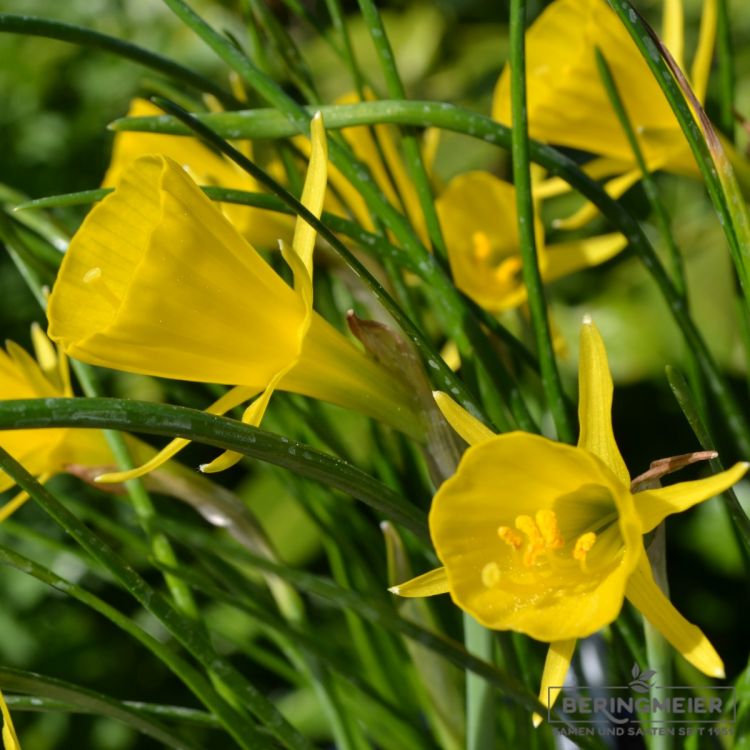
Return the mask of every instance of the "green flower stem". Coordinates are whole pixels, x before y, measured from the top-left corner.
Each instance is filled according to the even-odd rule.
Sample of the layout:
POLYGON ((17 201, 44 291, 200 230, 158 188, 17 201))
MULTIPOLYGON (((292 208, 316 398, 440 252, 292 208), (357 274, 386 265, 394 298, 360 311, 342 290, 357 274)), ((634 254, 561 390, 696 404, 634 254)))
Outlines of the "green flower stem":
POLYGON ((0 544, 0 564, 13 567, 60 591, 97 612, 144 646, 173 672, 213 714, 229 733, 237 739, 239 746, 248 750, 254 750, 255 746, 252 741, 258 732, 249 720, 235 711, 214 689, 201 673, 171 647, 162 643, 142 629, 130 618, 84 589, 0 544))
POLYGON ((719 115, 719 124, 723 133, 732 141, 735 127, 734 99, 735 95, 735 81, 734 54, 731 30, 730 8, 728 0, 718 0, 717 33, 717 48, 720 110, 719 115))
POLYGON ((342 56, 348 67, 352 75, 355 88, 359 95, 360 99, 364 100, 364 94, 366 83, 365 77, 354 52, 340 0, 326 0, 326 7, 331 20, 332 25, 342 42, 342 56))
MULTIPOLYGON (((661 633, 644 618, 644 630, 648 668, 657 672, 650 690, 650 697, 663 703, 668 689, 663 686, 672 685, 672 649, 661 633)), ((647 551, 655 581, 667 597, 670 597, 667 577, 665 524, 661 523, 655 530, 647 551)), ((671 736, 656 734, 650 738, 650 750, 671 750, 674 744, 671 736)), ((670 718, 665 710, 657 710, 651 717, 654 722, 664 721, 670 718)))
MULTIPOLYGON (((4 690, 28 692, 36 699, 41 698, 44 702, 51 700, 55 706, 44 705, 43 710, 60 710, 60 702, 64 706, 63 710, 79 713, 81 712, 118 721, 135 730, 151 737, 160 743, 175 750, 199 750, 199 746, 192 740, 181 737, 169 727, 157 719, 168 716, 166 710, 163 715, 151 713, 150 715, 130 704, 116 700, 107 696, 67 682, 42 675, 8 668, 0 668, 0 683, 4 690)), ((29 710, 40 710, 32 703, 26 705, 29 710)), ((199 712, 200 717, 207 717, 205 713, 199 712)))
POLYGON ((513 175, 516 193, 519 237, 523 279, 527 292, 531 319, 541 368, 542 382, 548 406, 552 414, 559 439, 570 444, 574 438, 573 430, 554 353, 543 286, 539 269, 534 224, 534 209, 531 190, 530 159, 526 99, 525 56, 525 34, 526 0, 510 0, 510 52, 512 119, 511 146, 513 161, 513 175))
POLYGON ((692 150, 728 241, 730 251, 744 294, 746 304, 750 305, 750 220, 732 168, 724 152, 717 135, 684 76, 656 35, 632 7, 628 0, 612 0, 611 5, 635 42, 668 101, 692 150))
MULTIPOLYGON (((667 365, 666 375, 671 389, 680 407, 703 450, 715 451, 716 447, 713 439, 694 404, 689 386, 680 372, 667 365)), ((725 506, 732 522, 731 525, 747 567, 750 569, 750 519, 744 511, 733 489, 729 487, 722 495, 725 506)), ((725 470, 719 458, 710 460, 709 464, 714 472, 719 472, 725 470)))
MULTIPOLYGON (((268 735, 254 728, 240 737, 235 736, 242 746, 261 750, 274 748, 276 740, 291 750, 312 750, 309 741, 287 722, 268 698, 229 663, 216 652, 202 628, 179 612, 104 542, 94 534, 57 500, 46 488, 41 485, 6 451, 0 447, 0 467, 70 536, 93 557, 106 567, 120 584, 176 638, 206 670, 215 675, 233 694, 238 705, 245 706, 270 730, 268 735)), ((246 721, 246 730, 253 725, 246 721)), ((80 403, 84 399, 69 399, 80 403)))
POLYGON ((654 178, 647 164, 634 129, 626 110, 621 96, 609 66, 599 47, 595 47, 596 60, 600 76, 609 97, 611 104, 627 138, 642 176, 642 183, 652 211, 657 220, 660 233, 668 250, 672 266, 674 283, 678 292, 686 299, 687 293, 684 265, 682 256, 676 244, 671 228, 671 223, 666 208, 660 198, 654 178))
MULTIPOLYGON (((467 715, 466 746, 467 750, 482 750, 495 747, 495 710, 494 687, 481 676, 467 672, 466 679, 466 709, 467 715)), ((494 656, 493 652, 494 634, 475 620, 471 615, 464 613, 463 617, 465 646, 468 652, 492 664, 494 656)))
MULTIPOLYGON (((153 522, 156 514, 153 503, 141 480, 135 479, 124 483, 126 491, 139 522, 149 541, 151 551, 157 561, 165 565, 178 567, 178 559, 171 544, 166 536, 153 528, 153 522)), ((176 606, 183 614, 197 621, 201 621, 200 613, 190 588, 183 580, 167 575, 165 581, 176 606)), ((117 431, 105 430, 104 434, 119 470, 125 471, 135 467, 122 435, 117 431)), ((99 396, 92 368, 75 360, 70 361, 85 395, 92 398, 99 396)))
MULTIPOLYGON (((667 249, 672 267, 672 276, 677 293, 681 296, 689 312, 689 304, 687 284, 683 259, 672 232, 670 217, 660 197, 656 182, 647 164, 635 132, 608 64, 598 46, 595 50, 598 69, 613 108, 632 149, 634 156, 642 175, 642 183, 653 214, 656 218, 660 233, 667 249)), ((708 410, 705 391, 698 362, 691 348, 687 346, 686 354, 691 380, 703 420, 706 421, 708 410)))
POLYGON ((280 466, 349 494, 413 532, 424 541, 429 541, 424 512, 405 501, 395 492, 352 465, 308 446, 243 424, 237 420, 211 415, 198 410, 139 401, 102 398, 7 400, 0 403, 0 429, 39 428, 59 426, 112 429, 173 437, 182 437, 226 450, 231 450, 280 466))
MULTIPOLYGON (((422 157, 418 139, 410 132, 403 132, 402 139, 407 168, 417 193, 432 246, 440 258, 447 259, 447 252, 435 205, 435 201, 427 172, 422 157)), ((364 20, 367 26, 383 72, 388 96, 398 100, 407 100, 406 92, 399 74, 393 51, 379 12, 373 0, 357 0, 364 20)))
POLYGON ((166 76, 185 83, 199 91, 213 94, 225 105, 235 109, 241 105, 231 94, 219 86, 214 81, 176 63, 172 60, 118 38, 109 36, 86 28, 53 20, 22 15, 0 13, 0 33, 14 33, 30 36, 40 36, 92 48, 98 48, 132 61, 156 71, 166 76))

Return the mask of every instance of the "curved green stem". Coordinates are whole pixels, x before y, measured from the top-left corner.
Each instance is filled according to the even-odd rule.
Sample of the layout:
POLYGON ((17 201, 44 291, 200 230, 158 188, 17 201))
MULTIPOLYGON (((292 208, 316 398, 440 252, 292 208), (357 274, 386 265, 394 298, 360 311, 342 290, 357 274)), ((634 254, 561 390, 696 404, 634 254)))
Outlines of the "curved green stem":
POLYGON ((522 274, 527 293, 531 319, 539 358, 543 386, 548 406, 553 416, 559 439, 567 443, 573 443, 573 429, 566 403, 554 352, 536 246, 534 211, 531 188, 530 159, 526 99, 525 56, 525 28, 526 0, 510 0, 510 52, 512 119, 511 145, 518 220, 519 246, 522 262, 522 274))

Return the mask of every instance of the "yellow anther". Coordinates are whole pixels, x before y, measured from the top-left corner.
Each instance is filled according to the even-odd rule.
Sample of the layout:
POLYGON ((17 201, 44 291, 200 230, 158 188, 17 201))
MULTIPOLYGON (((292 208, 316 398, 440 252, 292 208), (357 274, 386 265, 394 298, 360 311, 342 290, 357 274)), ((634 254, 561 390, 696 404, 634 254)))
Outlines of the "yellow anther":
POLYGON ((518 531, 506 526, 500 526, 497 531, 499 537, 503 541, 517 550, 523 545, 523 537, 518 531))
POLYGON ((516 528, 523 532, 528 538, 529 542, 524 552, 523 560, 523 564, 528 567, 533 566, 539 553, 543 551, 545 547, 545 541, 534 519, 527 515, 520 515, 515 520, 516 528))
POLYGON ((587 555, 594 545, 596 541, 596 534, 593 532, 587 532, 579 536, 576 541, 572 555, 574 559, 581 561, 585 561, 587 555))
POLYGON ((564 545, 564 541, 559 528, 555 512, 549 509, 541 509, 536 514, 536 522, 543 538, 547 549, 561 549, 564 545))
POLYGON ((499 566, 494 562, 490 562, 483 567, 481 574, 481 578, 483 585, 487 588, 494 588, 499 582, 501 577, 499 566))
POLYGON ((475 260, 480 261, 484 261, 488 260, 492 252, 492 247, 489 238, 486 233, 479 231, 475 231, 472 236, 472 242, 473 246, 472 253, 475 260))

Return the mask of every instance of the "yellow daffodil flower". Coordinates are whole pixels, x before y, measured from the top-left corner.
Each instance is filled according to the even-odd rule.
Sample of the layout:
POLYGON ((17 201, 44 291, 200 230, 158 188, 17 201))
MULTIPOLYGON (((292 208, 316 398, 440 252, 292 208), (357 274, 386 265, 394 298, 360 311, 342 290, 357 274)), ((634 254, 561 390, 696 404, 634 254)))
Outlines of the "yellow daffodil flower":
MULTIPOLYGON (((208 410, 220 414, 258 395, 242 417, 248 424, 259 425, 274 388, 279 388, 326 400, 379 419, 413 436, 422 436, 422 424, 407 386, 356 347, 312 309, 312 255, 316 232, 301 219, 297 222, 292 249, 282 243, 282 252, 294 275, 293 290, 282 280, 175 162, 164 156, 141 156, 124 172, 116 190, 92 210, 71 242, 49 301, 49 334, 70 355, 90 363, 132 372, 185 380, 237 385, 208 410)), ((325 191, 327 156, 323 120, 318 114, 312 122, 312 154, 301 201, 310 211, 320 216, 325 191)), ((113 482, 144 473, 176 453, 188 441, 178 440, 140 470, 108 477, 113 482)), ((225 468, 239 457, 228 454, 203 469, 210 471, 225 468)))
MULTIPOLYGON (((114 187, 119 183, 124 171, 139 157, 150 154, 161 154, 180 164, 199 186, 212 186, 254 192, 261 190, 256 180, 224 156, 211 150, 195 138, 134 131, 120 131, 115 134, 111 161, 103 182, 103 187, 114 187)), ((217 204, 242 235, 259 248, 276 248, 280 238, 287 240, 291 237, 294 225, 294 219, 279 213, 237 204, 217 204)), ((163 114, 162 110, 146 100, 136 99, 131 102, 128 117, 143 117, 163 114)), ((249 141, 243 141, 240 145, 246 156, 251 156, 249 141)))
MULTIPOLYGON (((554 0, 528 29, 526 37, 528 121, 531 137, 547 143, 584 150, 598 156, 584 168, 595 180, 615 175, 606 186, 612 197, 618 197, 641 178, 631 147, 613 109, 596 65, 595 50, 598 46, 609 65, 650 170, 663 170, 695 177, 700 172, 669 104, 628 32, 605 0, 554 0)), ((713 51, 717 13, 716 0, 705 0, 699 37, 689 78, 699 100, 704 101, 713 51)), ((682 0, 664 0, 663 40, 679 65, 683 66, 684 36, 682 0)), ((511 123, 510 72, 507 64, 496 86, 492 114, 494 119, 507 125, 511 123)), ((597 210, 587 203, 579 213, 559 223, 568 228, 579 226, 595 216, 597 210)), ((569 189, 559 178, 549 181, 540 197, 547 197, 569 189)))
MULTIPOLYGON (((74 465, 87 466, 103 466, 113 464, 113 459, 103 435, 99 430, 53 428, 44 430, 17 430, 0 432, 0 445, 42 482, 74 465)), ((6 342, 6 351, 0 350, 0 399, 72 397, 67 361, 64 355, 59 355, 38 326, 32 328, 32 338, 37 359, 33 358, 21 347, 11 341, 6 342)), ((0 523, 12 514, 28 499, 28 495, 22 492, 0 508, 0 523)), ((0 491, 7 491, 15 483, 7 475, 0 473, 0 491)), ((138 460, 145 460, 148 456, 143 452, 138 452, 138 460)))
POLYGON ((9 710, 4 699, 2 692, 0 690, 0 711, 2 715, 3 722, 2 733, 3 744, 4 750, 22 750, 16 733, 9 710))
POLYGON ((748 471, 746 462, 711 477, 633 493, 628 472, 615 442, 611 422, 612 382, 602 338, 590 320, 585 320, 581 332, 579 387, 580 436, 576 448, 520 431, 496 436, 444 394, 435 395, 439 406, 456 431, 470 444, 454 475, 437 490, 429 516, 431 538, 443 566, 392 589, 401 596, 426 596, 449 592, 454 602, 488 628, 518 631, 550 644, 539 699, 551 706, 560 691, 547 689, 562 685, 577 639, 590 635, 616 619, 626 597, 691 664, 712 677, 723 677, 723 663, 704 634, 681 616, 655 582, 641 537, 668 517, 716 495, 734 484, 748 471))
MULTIPOLYGON (((447 247, 452 274, 457 287, 488 311, 497 312, 516 307, 526 301, 526 290, 522 282, 517 221, 515 187, 486 172, 475 171, 455 176, 436 200, 436 206, 447 247)), ((615 233, 574 241, 545 245, 543 228, 538 218, 535 223, 540 271, 545 281, 551 281, 584 268, 605 262, 624 248, 627 243, 623 235, 615 233)))

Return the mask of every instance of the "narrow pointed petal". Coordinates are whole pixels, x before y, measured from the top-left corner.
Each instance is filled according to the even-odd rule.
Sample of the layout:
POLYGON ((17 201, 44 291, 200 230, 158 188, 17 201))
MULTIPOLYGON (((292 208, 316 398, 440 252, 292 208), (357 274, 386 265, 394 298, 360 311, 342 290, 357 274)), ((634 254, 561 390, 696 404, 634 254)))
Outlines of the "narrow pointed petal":
MULTIPOLYGON (((626 161, 604 157, 592 159, 580 168, 589 176, 596 181, 609 176, 627 171, 631 165, 626 161)), ((572 190, 569 184, 561 177, 550 177, 534 187, 534 193, 536 198, 545 199, 566 194, 572 190)))
MULTIPOLYGON (((539 693, 539 701, 551 709, 558 697, 569 669, 574 651, 577 643, 577 639, 569 639, 551 643, 547 653, 539 693)), ((538 727, 543 722, 543 716, 534 713, 532 720, 534 727, 538 727)))
MULTIPOLYGON (((177 438, 172 441, 148 461, 132 470, 103 474, 94 479, 98 483, 118 483, 141 477, 158 468, 172 458, 191 442, 182 438, 177 438)), ((256 395, 257 389, 241 387, 236 387, 231 389, 204 411, 210 414, 222 415, 256 395)))
POLYGON ((578 445, 599 457, 610 469, 625 487, 629 487, 629 473, 615 441, 612 426, 611 415, 613 386, 605 348, 598 330, 588 316, 583 323, 580 336, 579 371, 579 418, 580 430, 578 445))
POLYGON ((478 444, 494 436, 493 432, 481 422, 462 407, 446 393, 439 391, 433 391, 433 398, 444 417, 459 436, 470 445, 478 444))
MULTIPOLYGON (((599 210, 592 202, 586 202, 580 209, 570 216, 563 219, 555 219, 554 224, 555 228, 565 230, 573 230, 582 228, 599 215, 599 210)), ((605 189, 609 196, 615 199, 620 197, 641 179, 640 169, 633 169, 606 182, 605 189)))
MULTIPOLYGON (((326 192, 327 170, 327 145, 322 115, 318 112, 311 121, 311 155, 301 199, 302 204, 318 218, 321 213, 326 192)), ((297 218, 292 246, 302 262, 312 278, 312 257, 316 234, 315 229, 302 219, 297 218)))
POLYGON ((448 582, 445 569, 441 567, 416 577, 404 583, 392 587, 388 590, 400 596, 407 597, 425 597, 448 593, 448 582))
POLYGON ((39 324, 34 322, 31 327, 31 335, 32 343, 36 359, 40 368, 47 378, 53 382, 59 378, 59 367, 58 356, 54 346, 43 331, 39 324))
POLYGON ((717 0, 704 0, 703 9, 698 43, 691 67, 690 82, 694 92, 700 102, 704 103, 709 79, 717 28, 717 0))
POLYGON ((3 745, 5 750, 21 750, 20 744, 14 728, 11 716, 1 691, 0 692, 0 711, 2 714, 3 723, 2 732, 3 745))
POLYGON ((627 246, 627 240, 621 233, 613 233, 580 240, 548 245, 548 263, 544 281, 551 281, 582 269, 602 264, 616 255, 627 246))
POLYGON ((732 486, 744 476, 750 466, 748 462, 739 462, 729 469, 715 475, 697 480, 689 481, 637 493, 634 496, 635 507, 643 525, 644 534, 651 531, 669 515, 687 510, 697 504, 712 498, 732 486))
POLYGON ((680 68, 684 70, 684 9, 682 0, 665 0, 663 11, 662 39, 680 68))
POLYGON ((686 620, 676 609, 655 582, 644 550, 635 570, 628 581, 626 595, 633 605, 639 609, 643 615, 685 659, 702 672, 714 678, 723 678, 725 674, 722 661, 713 647, 701 630, 686 620))

